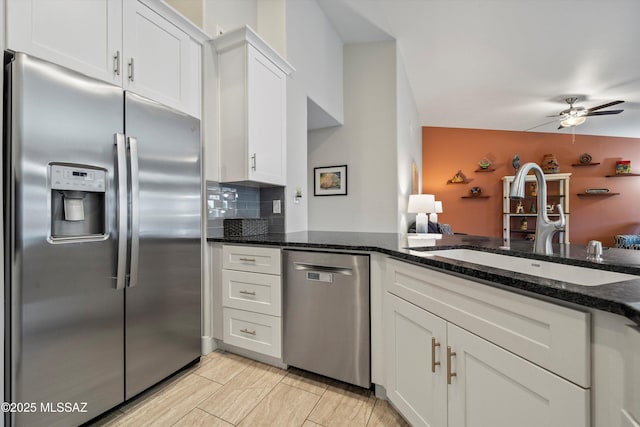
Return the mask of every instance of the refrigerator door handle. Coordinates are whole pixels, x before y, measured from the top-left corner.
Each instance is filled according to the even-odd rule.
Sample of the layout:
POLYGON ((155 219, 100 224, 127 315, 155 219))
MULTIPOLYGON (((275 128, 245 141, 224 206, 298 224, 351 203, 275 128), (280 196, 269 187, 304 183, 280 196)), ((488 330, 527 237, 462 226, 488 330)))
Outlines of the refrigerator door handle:
POLYGON ((116 283, 116 289, 120 290, 125 288, 126 279, 127 257, 127 212, 128 208, 127 191, 127 156, 125 142, 125 136, 120 133, 115 133, 115 142, 117 158, 117 166, 116 170, 117 176, 117 225, 118 241, 116 283))
POLYGON ((133 287, 137 285, 138 281, 139 238, 139 178, 138 155, 138 147, 137 138, 133 137, 127 137, 128 144, 131 180, 131 209, 130 213, 131 225, 131 246, 129 280, 128 287, 133 287))

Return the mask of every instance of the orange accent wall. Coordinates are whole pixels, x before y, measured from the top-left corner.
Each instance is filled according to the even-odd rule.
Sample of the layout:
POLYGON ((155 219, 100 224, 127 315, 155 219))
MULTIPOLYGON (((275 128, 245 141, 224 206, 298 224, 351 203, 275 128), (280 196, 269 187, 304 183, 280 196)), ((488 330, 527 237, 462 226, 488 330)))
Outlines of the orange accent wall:
POLYGON ((439 222, 451 224, 454 231, 472 234, 502 237, 502 176, 515 174, 512 163, 513 155, 518 152, 522 164, 529 162, 540 163, 544 154, 551 153, 555 154, 560 164, 560 173, 572 173, 570 181, 570 243, 584 244, 593 239, 602 241, 605 246, 613 246, 615 234, 640 234, 640 177, 605 178, 615 173, 615 161, 620 160, 631 160, 632 173, 640 173, 640 139, 577 135, 573 136, 568 128, 565 134, 450 128, 422 127, 422 193, 435 194, 437 200, 442 200, 444 212, 438 215, 439 222), (607 188, 621 195, 606 197, 578 197, 577 193, 584 193, 585 188, 607 188), (601 165, 585 167, 571 167, 572 163, 579 163, 580 154, 587 152, 601 165), (494 172, 475 172, 479 161, 485 157, 493 162, 494 172), (482 194, 491 197, 480 199, 463 199, 475 185, 482 188, 482 194), (446 184, 460 169, 470 182, 466 184, 446 184))

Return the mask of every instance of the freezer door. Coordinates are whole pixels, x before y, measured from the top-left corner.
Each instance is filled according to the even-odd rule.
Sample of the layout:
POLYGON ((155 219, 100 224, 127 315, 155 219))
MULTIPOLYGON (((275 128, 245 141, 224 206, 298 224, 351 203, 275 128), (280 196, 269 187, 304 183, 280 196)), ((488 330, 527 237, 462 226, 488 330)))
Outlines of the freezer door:
POLYGON ((133 94, 126 92, 125 97, 125 128, 130 151, 131 175, 131 234, 130 243, 131 261, 129 286, 126 290, 126 398, 132 397, 199 357, 201 336, 200 306, 201 280, 200 246, 201 226, 200 129, 199 120, 133 94))
MULTIPOLYGON (((4 145, 8 150, 4 158, 5 178, 8 185, 4 193, 4 203, 8 210, 6 229, 8 233, 6 267, 9 275, 6 288, 9 313, 7 335, 9 380, 5 384, 11 402, 32 402, 36 404, 36 412, 11 414, 11 425, 48 426, 67 426, 80 424, 123 402, 124 386, 123 342, 124 292, 114 289, 116 246, 116 202, 114 188, 114 132, 122 131, 123 94, 120 89, 22 54, 17 53, 6 74, 9 91, 10 132, 4 145), (53 192, 50 188, 50 163, 86 165, 106 171, 104 202, 107 208, 104 217, 104 236, 86 240, 55 241, 50 238, 52 224, 50 204, 53 192), (86 412, 58 412, 57 402, 86 403, 86 412)), ((85 209, 87 217, 93 214, 85 209)))

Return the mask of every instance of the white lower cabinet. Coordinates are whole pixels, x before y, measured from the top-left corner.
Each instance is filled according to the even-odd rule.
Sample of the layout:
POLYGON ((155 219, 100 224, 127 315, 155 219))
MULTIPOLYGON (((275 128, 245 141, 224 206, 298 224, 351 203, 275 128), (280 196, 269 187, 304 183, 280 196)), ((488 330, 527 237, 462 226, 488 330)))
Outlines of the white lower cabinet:
MULTIPOLYGON (((387 278, 383 312, 385 351, 386 390, 389 400, 413 426, 446 427, 480 426, 503 427, 585 427, 590 425, 590 387, 582 387, 563 377, 564 372, 571 376, 575 371, 565 369, 565 365, 548 362, 549 366, 558 366, 559 373, 537 363, 539 352, 524 351, 518 340, 536 340, 552 343, 542 361, 556 361, 561 347, 534 328, 524 328, 525 333, 513 340, 492 332, 492 328, 515 332, 522 322, 542 327, 552 315, 573 317, 582 328, 575 333, 582 334, 588 327, 588 316, 568 308, 543 303, 554 307, 538 306, 538 312, 523 310, 519 320, 512 310, 527 300, 538 301, 519 295, 513 295, 514 302, 503 301, 505 309, 498 316, 500 298, 510 298, 510 292, 484 287, 491 293, 500 292, 482 304, 483 297, 471 291, 484 285, 459 282, 456 277, 400 262, 390 261, 387 265, 387 278), (454 298, 440 299, 433 284, 440 283, 458 295, 459 301, 454 298), (512 350, 509 341, 515 342, 512 350), (534 360, 526 360, 531 354, 534 360)), ((590 356, 584 349, 588 342, 576 343, 575 358, 580 364, 590 356)), ((560 326, 563 322, 552 322, 545 335, 567 333, 560 326)))
POLYGON ((233 345, 263 354, 277 358, 281 358, 281 350, 282 344, 281 339, 281 318, 248 311, 232 309, 224 306, 223 311, 223 317, 224 329, 223 336, 224 342, 233 345))
POLYGON ((222 270, 219 278, 221 282, 223 341, 228 344, 278 359, 282 357, 282 296, 281 253, 280 248, 232 245, 222 245, 222 270))
POLYGON ((447 421, 447 403, 445 367, 442 361, 441 348, 446 338, 446 321, 401 299, 390 294, 386 294, 384 303, 387 347, 386 364, 387 385, 386 389, 388 398, 413 426, 445 426, 447 421))
POLYGON ((441 354, 445 356, 446 371, 452 374, 447 392, 448 398, 448 421, 446 425, 454 427, 473 426, 511 427, 557 427, 590 426, 589 405, 590 394, 588 389, 584 389, 469 332, 449 323, 447 327, 447 345, 441 354), (447 358, 448 351, 452 355, 447 358))
POLYGON ((624 400, 622 412, 622 427, 640 427, 640 327, 636 326, 627 326, 625 333, 626 348, 624 352, 624 400))

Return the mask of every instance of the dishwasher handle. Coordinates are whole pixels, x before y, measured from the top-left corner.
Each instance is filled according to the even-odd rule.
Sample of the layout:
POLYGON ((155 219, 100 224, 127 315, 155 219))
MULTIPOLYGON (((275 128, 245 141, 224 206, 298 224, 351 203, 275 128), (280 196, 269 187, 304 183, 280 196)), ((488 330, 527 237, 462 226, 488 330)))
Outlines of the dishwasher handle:
POLYGON ((340 274, 349 276, 353 275, 353 269, 348 267, 337 267, 317 265, 298 262, 293 262, 295 270, 304 271, 313 271, 331 273, 340 274))

